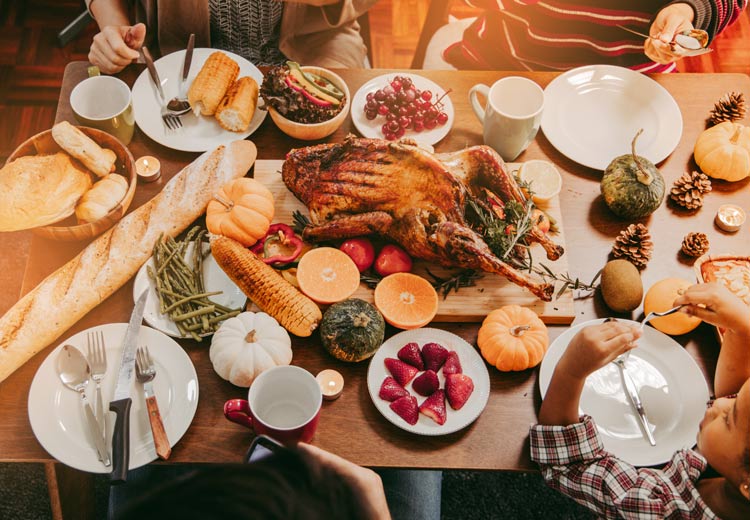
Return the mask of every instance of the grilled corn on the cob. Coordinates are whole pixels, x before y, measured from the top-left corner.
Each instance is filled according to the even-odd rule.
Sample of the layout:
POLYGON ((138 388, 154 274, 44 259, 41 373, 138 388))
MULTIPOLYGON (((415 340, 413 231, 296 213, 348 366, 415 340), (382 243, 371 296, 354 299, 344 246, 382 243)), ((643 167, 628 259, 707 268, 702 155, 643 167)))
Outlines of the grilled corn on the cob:
POLYGON ((216 110, 215 116, 219 123, 224 129, 236 132, 242 132, 247 129, 254 114, 257 102, 259 88, 257 82, 249 76, 245 76, 238 79, 230 88, 216 110))
POLYGON ((188 92, 188 99, 193 110, 203 115, 214 115, 222 99, 239 74, 239 65, 225 54, 218 51, 210 55, 193 82, 188 92))

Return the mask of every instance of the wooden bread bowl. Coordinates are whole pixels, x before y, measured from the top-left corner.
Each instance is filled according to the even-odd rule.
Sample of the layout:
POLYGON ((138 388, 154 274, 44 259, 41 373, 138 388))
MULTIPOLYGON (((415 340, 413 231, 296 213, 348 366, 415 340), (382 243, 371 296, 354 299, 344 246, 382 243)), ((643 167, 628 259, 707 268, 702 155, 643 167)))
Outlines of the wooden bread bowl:
MULTIPOLYGON (((37 227, 30 230, 34 233, 48 239, 60 241, 77 241, 88 240, 98 235, 111 227, 124 216, 133 199, 137 182, 137 177, 134 158, 126 146, 113 136, 103 131, 92 128, 80 126, 76 127, 102 147, 111 149, 117 156, 115 173, 124 176, 128 182, 128 188, 123 198, 107 215, 93 222, 78 224, 74 215, 51 225, 37 227)), ((62 150, 53 140, 50 129, 42 132, 26 140, 8 157, 6 164, 22 156, 55 153, 62 150)))

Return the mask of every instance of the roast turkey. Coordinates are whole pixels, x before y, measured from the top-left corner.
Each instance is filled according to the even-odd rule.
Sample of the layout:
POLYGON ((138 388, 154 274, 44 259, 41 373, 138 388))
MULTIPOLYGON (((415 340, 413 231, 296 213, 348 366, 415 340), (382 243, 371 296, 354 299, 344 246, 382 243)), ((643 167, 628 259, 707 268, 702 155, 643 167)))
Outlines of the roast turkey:
MULTIPOLYGON (((283 180, 288 189, 308 207, 311 224, 304 229, 303 237, 314 242, 373 234, 385 236, 399 244, 413 257, 449 267, 470 268, 503 275, 512 282, 527 289, 544 301, 551 301, 554 287, 526 272, 522 272, 495 256, 467 217, 467 205, 470 200, 487 202, 487 197, 495 196, 504 202, 513 201, 525 202, 525 195, 499 155, 489 146, 473 146, 453 153, 431 154, 412 143, 350 137, 341 143, 323 144, 292 150, 288 153, 282 169, 283 180)), ((550 260, 557 260, 564 250, 542 232, 534 227, 526 239, 542 244, 550 260)))

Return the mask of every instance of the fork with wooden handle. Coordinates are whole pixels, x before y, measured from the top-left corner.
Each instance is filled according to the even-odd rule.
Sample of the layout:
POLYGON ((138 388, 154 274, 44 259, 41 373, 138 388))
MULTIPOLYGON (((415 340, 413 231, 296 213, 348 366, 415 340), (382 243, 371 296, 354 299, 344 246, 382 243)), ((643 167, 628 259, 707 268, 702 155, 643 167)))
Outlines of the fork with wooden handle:
POLYGON ((171 453, 171 448, 162 420, 155 395, 153 389, 152 381, 156 375, 156 370, 147 347, 138 347, 136 354, 136 376, 139 382, 143 384, 148 414, 156 452, 159 457, 164 460, 168 459, 171 453))

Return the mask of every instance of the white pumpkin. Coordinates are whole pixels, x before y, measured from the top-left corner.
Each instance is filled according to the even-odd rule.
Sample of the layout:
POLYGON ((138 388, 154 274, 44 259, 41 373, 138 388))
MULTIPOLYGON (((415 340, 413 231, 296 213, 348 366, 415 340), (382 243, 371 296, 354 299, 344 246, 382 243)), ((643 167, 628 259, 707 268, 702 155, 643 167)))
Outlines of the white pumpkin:
POLYGON ((237 386, 249 387, 255 378, 264 371, 275 366, 290 364, 292 357, 291 340, 287 331, 272 317, 265 313, 243 312, 237 316, 224 321, 213 337, 209 353, 210 359, 217 374, 237 386))

